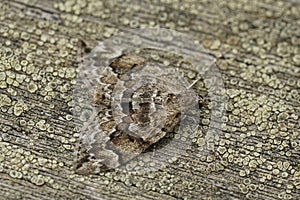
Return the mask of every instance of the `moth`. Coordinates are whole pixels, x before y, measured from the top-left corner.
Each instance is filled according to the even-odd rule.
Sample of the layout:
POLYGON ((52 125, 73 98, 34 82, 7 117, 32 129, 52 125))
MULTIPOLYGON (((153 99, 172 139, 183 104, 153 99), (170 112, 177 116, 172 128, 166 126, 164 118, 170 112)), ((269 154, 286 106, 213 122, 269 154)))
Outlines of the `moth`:
POLYGON ((173 63, 169 66, 151 59, 151 54, 158 50, 146 49, 141 53, 125 53, 111 60, 108 66, 104 66, 102 71, 98 78, 98 83, 95 87, 95 91, 92 97, 92 101, 97 111, 93 116, 91 116, 80 131, 83 133, 77 146, 74 167, 77 173, 82 174, 96 174, 123 166, 155 144, 160 142, 164 137, 176 127, 189 112, 199 105, 198 96, 188 90, 193 85, 189 85, 179 73, 177 67, 172 67, 173 63))

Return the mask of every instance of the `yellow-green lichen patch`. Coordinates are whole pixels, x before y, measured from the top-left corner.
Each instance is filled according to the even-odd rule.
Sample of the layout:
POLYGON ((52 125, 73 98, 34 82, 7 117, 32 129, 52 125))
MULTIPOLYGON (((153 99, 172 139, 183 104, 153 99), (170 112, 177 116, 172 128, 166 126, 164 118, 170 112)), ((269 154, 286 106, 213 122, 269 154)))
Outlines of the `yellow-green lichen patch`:
POLYGON ((39 186, 43 185, 44 183, 45 185, 44 177, 41 175, 33 175, 31 179, 31 182, 36 185, 39 186))
POLYGON ((6 73, 4 72, 0 72, 0 81, 5 81, 6 79, 6 73))
POLYGON ((13 109, 14 115, 19 116, 24 112, 28 110, 29 108, 27 104, 22 100, 18 100, 20 101, 17 101, 15 105, 14 104, 13 109))
POLYGON ((9 175, 13 178, 21 179, 22 177, 22 173, 18 171, 12 170, 9 172, 9 175))
POLYGON ((30 82, 27 87, 28 91, 31 93, 33 93, 37 91, 38 90, 38 86, 33 82, 30 82))
POLYGON ((6 106, 10 106, 12 103, 11 98, 8 96, 4 94, 0 94, 0 108, 6 106))

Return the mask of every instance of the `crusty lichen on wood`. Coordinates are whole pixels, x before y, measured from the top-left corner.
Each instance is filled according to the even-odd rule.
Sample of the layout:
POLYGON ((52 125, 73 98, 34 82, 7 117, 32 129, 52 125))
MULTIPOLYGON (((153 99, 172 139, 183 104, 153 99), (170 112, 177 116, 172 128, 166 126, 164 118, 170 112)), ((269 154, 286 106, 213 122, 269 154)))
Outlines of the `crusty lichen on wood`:
MULTIPOLYGON (((5 199, 192 199, 300 199, 299 134, 300 82, 299 19, 300 7, 298 1, 253 0, 205 1, 159 1, 105 1, 81 0, 49 1, 22 0, 6 1, 0 2, 0 168, 1 185, 0 196, 5 199), (189 135, 193 143, 182 157, 167 160, 167 167, 157 172, 140 174, 115 171, 87 176, 75 174, 72 166, 75 145, 78 139, 78 134, 72 118, 72 91, 77 73, 78 61, 78 52, 83 48, 79 41, 86 40, 93 49, 94 42, 109 38, 122 31, 146 27, 165 27, 188 33, 195 42, 204 46, 216 59, 216 64, 222 75, 226 90, 217 92, 226 95, 226 106, 226 114, 220 118, 221 126, 208 133, 205 131, 213 121, 204 117, 200 120, 204 135, 211 134, 212 149, 202 149, 206 141, 200 136, 189 135), (204 150, 210 153, 203 154, 204 150)), ((208 104, 202 115, 207 117, 210 108, 215 105, 208 104)), ((133 167, 143 168, 143 162, 136 162, 133 167)), ((204 86, 199 83, 199 89, 204 86)))

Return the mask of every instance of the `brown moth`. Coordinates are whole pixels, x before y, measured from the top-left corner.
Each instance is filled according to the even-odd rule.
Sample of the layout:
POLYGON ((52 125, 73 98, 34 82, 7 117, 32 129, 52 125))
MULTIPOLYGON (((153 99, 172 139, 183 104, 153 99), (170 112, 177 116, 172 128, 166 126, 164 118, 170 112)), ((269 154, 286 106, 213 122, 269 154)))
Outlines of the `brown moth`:
MULTIPOLYGON (((95 104, 102 107, 95 120, 99 120, 99 126, 102 133, 95 135, 98 139, 106 141, 102 144, 95 143, 88 148, 79 150, 83 156, 78 158, 76 168, 79 173, 90 173, 91 171, 98 172, 111 168, 115 168, 127 162, 144 151, 151 145, 155 143, 165 136, 167 131, 171 131, 180 119, 180 107, 179 102, 175 95, 164 90, 164 88, 157 85, 151 84, 144 85, 135 91, 131 91, 130 84, 133 80, 129 78, 125 79, 122 83, 125 89, 120 104, 121 111, 125 114, 118 122, 114 121, 113 116, 108 113, 112 111, 111 98, 111 93, 107 91, 107 87, 113 87, 116 82, 117 78, 123 78, 129 75, 125 73, 134 68, 145 67, 146 62, 144 58, 134 55, 126 54, 112 61, 110 66, 115 73, 114 76, 101 77, 103 83, 102 87, 98 87, 97 92, 94 97, 95 104), (156 119, 159 119, 164 113, 166 119, 164 124, 157 124, 156 119), (92 164, 98 162, 97 166, 92 164)), ((98 127, 96 123, 93 127, 98 127)))
POLYGON ((150 54, 153 50, 145 50, 146 54, 139 55, 134 53, 126 53, 112 60, 100 77, 93 97, 93 101, 98 113, 88 119, 85 126, 81 131, 85 133, 77 147, 76 161, 74 166, 77 173, 82 174, 95 174, 120 167, 145 151, 152 145, 159 142, 167 133, 172 131, 175 126, 179 124, 185 111, 195 107, 195 96, 187 91, 176 91, 176 81, 180 83, 180 77, 172 77, 172 74, 178 69, 171 67, 167 67, 150 59, 145 55, 150 54))

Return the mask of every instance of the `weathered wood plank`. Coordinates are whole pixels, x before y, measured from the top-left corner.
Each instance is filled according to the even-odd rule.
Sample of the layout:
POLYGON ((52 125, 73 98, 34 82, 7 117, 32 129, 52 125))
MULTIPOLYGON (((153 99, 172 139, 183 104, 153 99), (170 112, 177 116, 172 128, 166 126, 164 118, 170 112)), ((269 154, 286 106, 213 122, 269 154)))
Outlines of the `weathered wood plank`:
MULTIPOLYGON (((79 1, 48 1, 22 0, 8 1, 0 1, 0 173, 0 199, 300 199, 300 142, 299 138, 300 92, 300 25, 300 7, 298 1, 248 0, 210 1, 185 1, 180 3, 168 1, 79 1), (221 119, 221 126, 212 127, 214 132, 210 133, 205 132, 213 121, 209 119, 210 104, 203 108, 203 115, 200 123, 203 128, 203 136, 198 135, 184 154, 173 160, 166 160, 167 167, 155 172, 142 173, 125 173, 117 170, 97 175, 84 176, 75 174, 73 168, 74 148, 79 138, 75 126, 78 121, 72 119, 72 91, 78 71, 78 51, 85 50, 79 44, 83 39, 91 49, 97 42, 109 38, 121 31, 129 32, 134 28, 161 27, 170 28, 190 35, 192 39, 203 45, 216 60, 216 64, 225 86, 224 91, 217 91, 226 94, 225 112, 221 119), (204 137, 209 134, 213 135, 214 146, 205 154, 203 148, 204 137)), ((136 166, 143 167, 143 162, 138 162, 136 166)), ((173 152, 166 151, 167 156, 173 152)))

